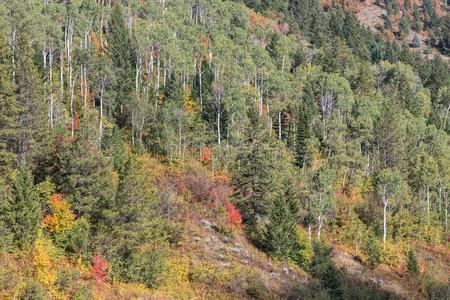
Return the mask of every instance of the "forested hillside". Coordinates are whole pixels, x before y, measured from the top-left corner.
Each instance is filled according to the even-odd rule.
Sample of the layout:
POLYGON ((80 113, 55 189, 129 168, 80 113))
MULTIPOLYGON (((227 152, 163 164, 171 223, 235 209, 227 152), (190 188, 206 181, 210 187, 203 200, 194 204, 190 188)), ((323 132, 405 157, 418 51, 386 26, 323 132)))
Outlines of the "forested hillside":
POLYGON ((444 3, 389 0, 376 2, 388 12, 382 28, 366 28, 359 22, 352 5, 344 1, 289 0, 0 0, 0 299, 432 299, 450 298, 449 198, 450 194, 450 84, 449 46, 450 20, 444 3), (428 36, 426 49, 417 44, 424 39, 406 38, 412 31, 428 36))

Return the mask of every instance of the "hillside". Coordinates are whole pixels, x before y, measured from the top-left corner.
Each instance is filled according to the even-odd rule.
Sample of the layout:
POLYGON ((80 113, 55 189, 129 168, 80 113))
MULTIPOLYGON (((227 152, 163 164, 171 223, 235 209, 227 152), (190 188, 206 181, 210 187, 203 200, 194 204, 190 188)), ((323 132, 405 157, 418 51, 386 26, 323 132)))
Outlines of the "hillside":
POLYGON ((391 0, 375 2, 300 0, 128 0, 9 0, 0 2, 0 299, 447 299, 450 295, 449 199, 450 195, 450 112, 449 17, 442 2, 429 0, 418 2, 391 0))

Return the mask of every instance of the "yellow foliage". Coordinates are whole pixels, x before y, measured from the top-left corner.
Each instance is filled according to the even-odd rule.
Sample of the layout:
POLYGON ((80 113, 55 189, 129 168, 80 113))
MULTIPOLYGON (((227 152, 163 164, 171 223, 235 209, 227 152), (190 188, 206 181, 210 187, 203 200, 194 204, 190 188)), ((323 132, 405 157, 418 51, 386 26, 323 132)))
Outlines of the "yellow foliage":
POLYGON ((189 261, 187 257, 181 256, 179 257, 172 257, 167 260, 167 270, 165 276, 165 280, 164 285, 159 288, 156 295, 163 297, 173 297, 177 299, 198 299, 194 293, 189 281, 189 261))
POLYGON ((192 93, 191 88, 187 88, 183 91, 183 95, 184 111, 187 113, 191 113, 197 111, 198 107, 198 103, 192 98, 192 93))
POLYGON ((69 231, 73 227, 75 223, 75 216, 70 209, 69 205, 63 198, 61 194, 54 194, 51 198, 50 203, 50 207, 52 211, 52 215, 47 215, 44 220, 44 228, 48 230, 49 232, 54 233, 61 233, 69 231))
POLYGON ((50 239, 46 238, 42 235, 42 231, 39 231, 38 235, 35 241, 34 246, 33 261, 35 278, 42 284, 47 287, 52 286, 57 279, 57 275, 55 271, 55 262, 56 250, 52 243, 50 239))

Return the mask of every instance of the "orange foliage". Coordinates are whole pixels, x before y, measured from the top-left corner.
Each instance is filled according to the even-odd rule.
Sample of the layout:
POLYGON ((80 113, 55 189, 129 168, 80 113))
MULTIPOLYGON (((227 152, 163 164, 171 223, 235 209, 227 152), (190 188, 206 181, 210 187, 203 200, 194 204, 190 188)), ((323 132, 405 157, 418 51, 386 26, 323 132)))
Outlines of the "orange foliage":
POLYGON ((50 200, 50 206, 52 214, 45 216, 44 221, 44 227, 50 232, 55 233, 59 233, 66 232, 71 229, 74 225, 75 220, 75 216, 70 209, 69 205, 63 198, 61 194, 54 194, 50 200))
POLYGON ((201 154, 200 161, 204 164, 206 164, 210 162, 212 158, 212 154, 210 148, 208 147, 204 147, 201 154))
POLYGON ((259 25, 263 25, 264 26, 270 24, 269 19, 251 10, 249 12, 249 20, 251 25, 255 26, 259 25))

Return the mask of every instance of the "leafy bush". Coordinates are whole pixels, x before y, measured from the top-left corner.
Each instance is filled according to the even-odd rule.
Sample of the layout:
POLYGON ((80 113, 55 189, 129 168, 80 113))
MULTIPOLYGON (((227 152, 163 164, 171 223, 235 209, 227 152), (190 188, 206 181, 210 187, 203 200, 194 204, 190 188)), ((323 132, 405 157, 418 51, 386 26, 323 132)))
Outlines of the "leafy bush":
POLYGON ((127 277, 133 282, 139 282, 144 284, 150 288, 156 288, 162 283, 163 279, 164 272, 166 265, 166 254, 165 249, 158 247, 147 247, 133 254, 131 258, 131 263, 127 270, 127 277))
POLYGON ((28 280, 25 284, 24 288, 21 290, 18 298, 21 300, 38 300, 45 299, 45 295, 44 290, 41 284, 33 280, 28 280))

